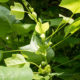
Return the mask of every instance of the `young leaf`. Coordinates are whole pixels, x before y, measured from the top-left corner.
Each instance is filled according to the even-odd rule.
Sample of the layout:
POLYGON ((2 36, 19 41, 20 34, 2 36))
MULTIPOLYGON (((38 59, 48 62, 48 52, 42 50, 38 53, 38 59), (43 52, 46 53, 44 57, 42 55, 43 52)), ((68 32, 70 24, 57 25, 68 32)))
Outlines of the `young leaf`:
POLYGON ((74 13, 80 13, 80 0, 62 0, 62 3, 61 1, 60 6, 66 8, 70 10, 74 13))
POLYGON ((42 27, 42 32, 45 33, 49 28, 49 23, 47 22, 43 24, 42 23, 41 29, 42 27))
POLYGON ((35 28, 36 32, 38 32, 40 34, 44 34, 49 28, 49 23, 47 22, 42 24, 38 22, 35 28))
MULTIPOLYGON (((15 66, 19 66, 19 65, 27 63, 23 56, 20 54, 12 54, 12 57, 5 59, 5 62, 8 67, 15 66)), ((28 63, 28 65, 29 65, 29 64, 28 63)))
POLYGON ((38 32, 40 35, 42 33, 41 26, 41 25, 43 25, 38 22, 35 28, 36 32, 38 32))
POLYGON ((8 2, 10 0, 0 0, 1 3, 8 2))
POLYGON ((14 15, 15 15, 16 19, 21 20, 24 18, 24 10, 23 6, 19 3, 16 3, 15 1, 14 6, 9 7, 11 8, 11 14, 14 15))

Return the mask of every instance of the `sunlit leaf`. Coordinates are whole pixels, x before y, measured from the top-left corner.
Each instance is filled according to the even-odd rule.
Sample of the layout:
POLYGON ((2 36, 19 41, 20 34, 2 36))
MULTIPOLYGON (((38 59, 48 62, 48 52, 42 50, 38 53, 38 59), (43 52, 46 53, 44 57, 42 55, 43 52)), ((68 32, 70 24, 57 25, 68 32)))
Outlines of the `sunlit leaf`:
POLYGON ((12 57, 5 59, 5 62, 8 67, 13 66, 20 66, 18 65, 23 64, 27 63, 23 56, 20 54, 12 54, 12 57))
POLYGON ((32 38, 31 39, 30 44, 20 47, 21 50, 27 50, 21 53, 28 56, 28 61, 34 62, 38 64, 40 64, 42 60, 44 60, 43 56, 40 54, 35 54, 39 48, 40 46, 41 45, 42 45, 40 40, 37 36, 33 34, 32 38))
POLYGON ((21 20, 24 18, 24 9, 22 5, 23 4, 17 3, 15 1, 14 6, 11 6, 11 15, 15 15, 16 19, 21 20))
POLYGON ((43 25, 38 22, 35 28, 36 32, 38 32, 40 35, 42 33, 41 26, 41 25, 43 25))
POLYGON ((65 32, 65 36, 67 36, 70 32, 72 34, 76 32, 76 31, 80 29, 80 20, 79 20, 75 22, 70 25, 65 27, 64 32, 65 32))
POLYGON ((38 32, 40 34, 44 34, 49 28, 49 23, 47 22, 42 24, 38 22, 35 28, 36 32, 38 32))
POLYGON ((66 8, 70 10, 74 13, 80 13, 80 0, 62 0, 60 4, 60 6, 66 8))
POLYGON ((32 70, 29 68, 30 67, 25 64, 24 66, 19 68, 15 67, 6 67, 0 66, 0 80, 32 80, 33 75, 32 70))
POLYGON ((43 23, 41 27, 42 28, 42 32, 45 33, 49 28, 49 23, 47 22, 45 23, 43 23))
POLYGON ((22 47, 20 47, 20 49, 29 51, 30 52, 36 52, 39 48, 40 40, 36 35, 35 37, 34 33, 31 39, 30 44, 26 45, 22 47))
POLYGON ((1 3, 8 2, 10 0, 0 0, 1 3))

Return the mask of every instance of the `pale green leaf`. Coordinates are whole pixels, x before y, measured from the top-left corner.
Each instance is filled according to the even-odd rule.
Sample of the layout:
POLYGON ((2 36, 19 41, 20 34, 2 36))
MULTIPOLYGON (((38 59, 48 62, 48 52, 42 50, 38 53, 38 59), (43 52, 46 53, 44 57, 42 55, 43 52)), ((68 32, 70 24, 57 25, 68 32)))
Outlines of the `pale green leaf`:
POLYGON ((72 24, 74 21, 75 20, 69 17, 67 17, 61 14, 59 14, 59 17, 63 17, 63 19, 62 24, 67 23, 72 24))
MULTIPOLYGON (((14 66, 18 66, 22 64, 28 63, 27 61, 26 63, 26 61, 22 55, 20 54, 12 54, 12 57, 5 59, 5 62, 8 67, 14 66)), ((28 64, 28 65, 29 65, 30 64, 28 64)))
POLYGON ((30 44, 20 47, 21 50, 27 50, 21 53, 28 56, 28 59, 26 60, 37 63, 38 64, 42 63, 40 62, 44 60, 43 56, 40 54, 35 54, 38 50, 40 46, 41 45, 42 45, 41 41, 39 37, 33 34, 33 36, 32 36, 30 44))
POLYGON ((33 20, 37 19, 37 14, 34 12, 33 11, 31 15, 31 13, 28 14, 31 19, 33 20))
POLYGON ((9 7, 11 8, 11 15, 15 15, 16 19, 21 20, 24 18, 24 9, 22 5, 23 4, 17 3, 15 1, 14 6, 9 7))
POLYGON ((33 75, 32 70, 29 68, 30 67, 25 64, 24 66, 19 68, 15 67, 6 67, 0 66, 0 80, 32 80, 33 75))
POLYGON ((60 6, 66 8, 70 10, 74 13, 80 13, 80 0, 62 0, 60 4, 60 6))
POLYGON ((39 45, 37 44, 40 44, 40 41, 38 37, 34 35, 33 35, 31 39, 30 44, 20 47, 20 49, 29 51, 30 52, 35 52, 39 49, 39 45))
POLYGON ((65 27, 64 32, 65 32, 65 36, 67 36, 70 32, 72 34, 76 32, 76 31, 80 29, 80 20, 76 21, 70 25, 65 27))
POLYGON ((47 22, 42 24, 38 22, 35 28, 36 32, 38 32, 40 34, 44 34, 49 28, 49 23, 47 22))
POLYGON ((41 26, 43 25, 38 22, 35 28, 36 32, 38 32, 40 35, 42 33, 41 26))
POLYGON ((45 33, 49 28, 49 23, 47 22, 45 23, 43 23, 41 27, 42 28, 42 32, 45 33))
POLYGON ((10 0, 0 0, 1 3, 8 2, 10 0))

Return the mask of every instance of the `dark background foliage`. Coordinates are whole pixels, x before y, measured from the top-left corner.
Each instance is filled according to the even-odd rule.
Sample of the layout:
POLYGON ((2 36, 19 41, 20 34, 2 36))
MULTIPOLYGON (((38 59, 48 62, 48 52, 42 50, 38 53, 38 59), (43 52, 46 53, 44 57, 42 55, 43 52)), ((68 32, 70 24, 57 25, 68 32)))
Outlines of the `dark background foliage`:
MULTIPOLYGON (((52 49, 55 51, 55 55, 54 59, 50 62, 52 68, 52 72, 63 72, 63 75, 62 75, 58 77, 57 76, 53 77, 53 80, 80 80, 80 31, 77 31, 75 34, 63 42, 61 43, 57 46, 52 49)), ((48 32, 47 31, 47 36, 50 35, 53 29, 55 30, 59 24, 58 25, 57 21, 59 21, 59 14, 61 14, 67 17, 70 17, 72 14, 72 12, 67 9, 60 7, 59 6, 59 5, 61 1, 62 0, 27 0, 35 10, 37 13, 39 18, 40 17, 43 21, 47 21, 48 19, 55 19, 56 21, 56 22, 55 24, 54 20, 51 22, 53 23, 48 32)), ((0 48, 4 49, 3 48, 4 46, 6 51, 7 49, 10 50, 14 45, 14 49, 17 49, 19 45, 20 46, 21 46, 27 43, 28 44, 31 38, 31 37, 33 30, 28 33, 30 34, 26 36, 25 34, 23 37, 20 35, 16 35, 18 34, 13 33, 13 35, 10 35, 11 42, 10 40, 10 42, 4 41, 6 40, 1 38, 0 41, 0 48), (15 34, 15 35, 13 38, 12 36, 15 34)), ((63 29, 61 30, 55 35, 54 36, 52 39, 53 44, 57 43, 58 42, 63 39, 64 35, 64 33, 63 29)), ((0 4, 3 5, 8 8, 14 3, 14 1, 23 3, 20 1, 22 0, 11 0, 6 4, 0 4)), ((34 21, 32 21, 26 14, 25 17, 23 21, 20 22, 24 23, 34 23, 34 21)), ((73 19, 75 19, 79 17, 80 17, 80 14, 75 14, 73 17, 73 19)))

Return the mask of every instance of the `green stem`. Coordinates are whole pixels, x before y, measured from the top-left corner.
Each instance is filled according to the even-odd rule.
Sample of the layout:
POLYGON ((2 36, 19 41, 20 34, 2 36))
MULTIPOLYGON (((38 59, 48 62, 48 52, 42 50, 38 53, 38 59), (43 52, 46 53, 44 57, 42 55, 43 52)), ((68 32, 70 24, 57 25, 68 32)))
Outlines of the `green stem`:
POLYGON ((70 37, 72 34, 71 34, 65 38, 54 45, 51 47, 53 48, 61 43, 70 37))
MULTIPOLYGON (((12 50, 10 51, 3 51, 3 53, 15 52, 18 52, 21 51, 19 52, 23 51, 21 52, 26 51, 28 50, 12 50)), ((30 62, 30 64, 34 64, 35 65, 39 68, 39 67, 36 63, 30 62)))
POLYGON ((22 0, 22 2, 28 11, 29 13, 30 11, 27 6, 29 4, 26 0, 22 0))
POLYGON ((73 58, 73 59, 69 61, 56 66, 53 68, 56 68, 60 66, 71 62, 76 60, 78 58, 73 58))
POLYGON ((54 33, 54 32, 46 40, 48 40, 50 37, 54 36, 59 30, 62 29, 70 20, 74 16, 74 14, 72 14, 68 21, 63 26, 61 26, 63 21, 62 19, 62 21, 54 33), (61 27, 60 26, 61 26, 61 27))
POLYGON ((36 66, 38 68, 40 68, 36 63, 32 62, 29 63, 32 64, 36 66))
POLYGON ((12 50, 10 51, 3 51, 3 53, 7 53, 14 52, 25 52, 29 50, 12 50))

